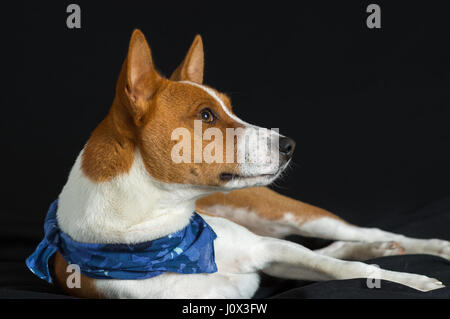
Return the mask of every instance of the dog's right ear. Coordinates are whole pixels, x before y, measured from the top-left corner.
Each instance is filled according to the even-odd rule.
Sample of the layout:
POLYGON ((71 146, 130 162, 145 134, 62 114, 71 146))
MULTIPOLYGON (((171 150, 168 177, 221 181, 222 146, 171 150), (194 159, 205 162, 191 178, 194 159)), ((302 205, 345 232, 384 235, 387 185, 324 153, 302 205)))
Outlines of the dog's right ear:
POLYGON ((141 31, 136 29, 131 36, 127 58, 124 66, 126 67, 125 80, 125 92, 129 100, 128 106, 131 114, 136 125, 140 125, 148 111, 150 100, 161 84, 162 78, 155 69, 152 58, 150 49, 144 35, 141 31))
POLYGON ((173 73, 170 78, 170 80, 177 81, 191 81, 202 85, 203 80, 204 70, 204 52, 202 39, 200 35, 196 35, 196 36, 184 60, 173 73))

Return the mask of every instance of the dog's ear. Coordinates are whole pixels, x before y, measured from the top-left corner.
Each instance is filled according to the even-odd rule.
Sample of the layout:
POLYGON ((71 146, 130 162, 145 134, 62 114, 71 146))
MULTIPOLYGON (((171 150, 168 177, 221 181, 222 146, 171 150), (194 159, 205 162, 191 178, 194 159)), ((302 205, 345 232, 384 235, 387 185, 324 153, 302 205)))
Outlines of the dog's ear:
POLYGON ((171 80, 178 81, 183 81, 183 80, 195 82, 195 83, 202 84, 203 80, 204 68, 204 55, 203 44, 202 39, 200 35, 196 35, 196 36, 184 60, 173 73, 170 78, 171 80))
POLYGON ((134 30, 130 40, 127 58, 125 63, 126 65, 125 92, 129 100, 129 106, 130 112, 134 120, 135 124, 139 125, 143 119, 148 110, 150 100, 161 84, 162 78, 155 69, 152 58, 150 49, 144 35, 141 31, 136 29, 134 30))

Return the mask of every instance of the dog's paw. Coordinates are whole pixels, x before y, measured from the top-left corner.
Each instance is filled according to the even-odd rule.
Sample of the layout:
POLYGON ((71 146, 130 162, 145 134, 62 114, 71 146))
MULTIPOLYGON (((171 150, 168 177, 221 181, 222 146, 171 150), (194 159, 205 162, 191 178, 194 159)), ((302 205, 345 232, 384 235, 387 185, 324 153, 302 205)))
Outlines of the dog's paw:
POLYGON ((443 283, 436 279, 421 275, 411 274, 403 274, 406 276, 402 280, 397 282, 407 286, 423 292, 424 292, 430 291, 438 289, 446 287, 443 283))
POLYGON ((399 243, 395 241, 388 241, 386 242, 376 242, 372 243, 371 247, 370 247, 372 255, 375 257, 389 256, 396 255, 400 255, 405 253, 405 250, 403 246, 399 243))
POLYGON ((425 292, 437 289, 444 288, 445 286, 442 282, 437 279, 428 277, 423 275, 409 273, 399 272, 380 269, 376 270, 372 270, 372 276, 374 273, 376 277, 368 277, 371 278, 375 278, 382 279, 398 283, 409 287, 417 290, 425 292))
POLYGON ((427 240, 427 244, 426 249, 427 247, 431 254, 437 255, 447 259, 450 260, 450 242, 448 241, 437 239, 429 239, 431 240, 427 240))
POLYGON ((400 241, 400 244, 406 248, 406 254, 427 254, 439 256, 444 258, 450 261, 450 242, 445 240, 437 239, 413 239, 407 238, 404 240, 400 241))

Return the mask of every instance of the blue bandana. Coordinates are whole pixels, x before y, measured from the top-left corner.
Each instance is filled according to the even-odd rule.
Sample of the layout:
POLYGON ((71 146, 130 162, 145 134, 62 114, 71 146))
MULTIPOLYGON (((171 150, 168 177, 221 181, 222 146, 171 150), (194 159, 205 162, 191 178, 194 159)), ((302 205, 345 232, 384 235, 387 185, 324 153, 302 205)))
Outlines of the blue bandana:
POLYGON ((50 258, 57 250, 69 264, 75 264, 79 265, 81 272, 88 277, 100 279, 142 279, 154 277, 166 272, 172 272, 184 274, 203 273, 213 273, 217 271, 217 267, 215 263, 213 241, 217 236, 210 226, 195 212, 188 225, 183 229, 167 236, 151 241, 134 244, 97 244, 77 242, 72 239, 58 227, 56 215, 57 207, 57 200, 51 204, 46 217, 44 226, 45 236, 32 255, 27 258, 26 264, 30 270, 40 278, 52 283, 48 262, 50 258))

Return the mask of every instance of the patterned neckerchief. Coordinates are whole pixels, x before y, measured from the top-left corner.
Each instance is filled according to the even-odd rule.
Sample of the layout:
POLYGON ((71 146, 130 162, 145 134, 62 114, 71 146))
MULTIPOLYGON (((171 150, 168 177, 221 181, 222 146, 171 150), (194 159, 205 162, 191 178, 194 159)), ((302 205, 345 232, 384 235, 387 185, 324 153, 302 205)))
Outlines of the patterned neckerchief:
POLYGON ((217 236, 210 226, 206 223, 200 215, 194 212, 189 224, 181 230, 163 237, 151 241, 133 244, 99 244, 76 242, 59 228, 56 217, 57 205, 57 199, 51 205, 47 214, 44 225, 45 236, 32 255, 27 258, 26 264, 31 271, 39 277, 51 283, 53 282, 49 269, 49 259, 56 251, 60 252, 68 264, 77 264, 83 274, 91 278, 104 279, 142 279, 154 277, 166 272, 172 272, 184 274, 203 273, 213 273, 217 271, 214 254, 214 240, 217 236))

